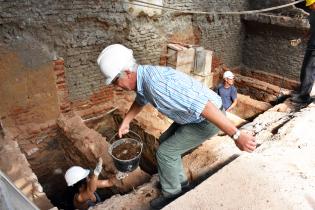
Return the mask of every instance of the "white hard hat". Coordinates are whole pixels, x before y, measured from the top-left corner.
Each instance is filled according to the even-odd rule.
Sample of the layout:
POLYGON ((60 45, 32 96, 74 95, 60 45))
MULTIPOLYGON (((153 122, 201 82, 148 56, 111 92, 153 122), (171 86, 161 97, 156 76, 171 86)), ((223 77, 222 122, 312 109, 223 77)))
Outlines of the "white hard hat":
POLYGON ((233 79, 234 78, 234 74, 230 71, 225 71, 223 75, 224 80, 226 78, 233 79))
POLYGON ((81 180, 85 178, 89 175, 90 171, 87 169, 83 169, 82 167, 78 166, 73 166, 67 170, 65 174, 65 179, 66 181, 68 186, 72 186, 81 180))
POLYGON ((120 44, 114 44, 107 47, 102 51, 97 60, 97 62, 100 67, 101 71, 104 75, 106 78, 105 84, 107 85, 111 83, 114 78, 122 71, 130 67, 135 63, 135 60, 133 56, 133 51, 124 46, 120 44))

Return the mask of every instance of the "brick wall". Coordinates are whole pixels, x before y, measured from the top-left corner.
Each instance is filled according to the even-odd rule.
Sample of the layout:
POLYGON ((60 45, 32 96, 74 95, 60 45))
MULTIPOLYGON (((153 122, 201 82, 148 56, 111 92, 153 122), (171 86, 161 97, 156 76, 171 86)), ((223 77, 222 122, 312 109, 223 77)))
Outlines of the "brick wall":
MULTIPOLYGON (((26 41, 35 40, 46 46, 47 50, 51 55, 52 60, 56 57, 63 57, 65 66, 65 80, 69 89, 69 100, 73 102, 87 100, 94 94, 104 90, 104 80, 96 64, 97 56, 103 48, 112 43, 122 43, 134 49, 137 60, 144 64, 159 64, 161 55, 165 52, 167 41, 179 41, 204 45, 208 48, 215 49, 219 56, 229 65, 238 65, 240 58, 240 23, 239 18, 220 17, 211 22, 207 21, 207 17, 194 17, 194 15, 165 13, 161 16, 149 17, 142 13, 138 16, 132 16, 125 11, 120 1, 87 1, 81 0, 68 2, 62 1, 39 1, 13 0, 0 3, 1 12, 0 21, 2 25, 0 32, 1 40, 10 45, 18 39, 26 41), (233 44, 227 44, 226 39, 230 40, 233 44), (200 18, 205 20, 197 24, 200 18)), ((247 6, 247 1, 228 0, 222 1, 215 0, 209 1, 202 0, 198 1, 189 1, 169 0, 163 2, 165 6, 170 6, 182 9, 203 10, 241 10, 247 6)))
POLYGON ((0 45, 0 62, 1 66, 0 71, 1 76, 0 79, 0 96, 1 100, 0 113, 4 127, 10 127, 16 125, 21 125, 29 123, 42 123, 56 118, 59 113, 57 105, 56 85, 53 70, 53 66, 51 62, 42 61, 41 57, 36 56, 37 49, 29 49, 27 53, 21 53, 21 48, 17 48, 18 50, 11 49, 8 46, 0 45), (27 63, 31 60, 26 59, 28 55, 33 55, 35 59, 39 59, 41 62, 32 62, 32 66, 27 63))
POLYGON ((224 0, 220 1, 214 0, 201 0, 197 1, 185 0, 166 0, 164 1, 165 5, 170 7, 184 10, 201 11, 221 11, 238 10, 242 10, 248 7, 248 1, 232 0, 224 0))
POLYGON ((271 7, 287 4, 296 1, 294 0, 263 0, 265 1, 257 0, 249 0, 249 3, 250 9, 259 9, 271 7))
POLYGON ((213 51, 214 51, 215 56, 219 58, 222 62, 231 67, 239 66, 241 62, 242 54, 242 46, 244 37, 244 33, 240 17, 238 16, 226 16, 222 15, 218 16, 212 15, 210 16, 195 16, 194 23, 202 30, 202 35, 200 45, 213 51))
POLYGON ((298 80, 299 74, 303 59, 305 48, 305 43, 297 47, 292 47, 290 44, 290 40, 300 38, 308 29, 308 25, 306 19, 296 19, 288 17, 260 14, 258 15, 249 15, 244 17, 244 25, 246 36, 243 47, 243 63, 248 69, 261 70, 269 73, 273 73, 289 79, 293 79, 298 80))

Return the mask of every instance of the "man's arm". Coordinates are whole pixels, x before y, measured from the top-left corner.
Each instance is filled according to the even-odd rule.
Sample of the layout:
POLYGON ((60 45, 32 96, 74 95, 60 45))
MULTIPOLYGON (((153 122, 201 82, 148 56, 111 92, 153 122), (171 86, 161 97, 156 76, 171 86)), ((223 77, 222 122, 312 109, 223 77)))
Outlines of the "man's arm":
POLYGON ((226 111, 230 112, 237 104, 237 99, 234 99, 233 103, 231 105, 226 111))
MULTIPOLYGON (((201 115, 208 120, 214 124, 224 132, 228 135, 231 136, 235 134, 237 130, 237 129, 226 117, 223 113, 210 102, 208 102, 205 107, 201 115)), ((251 135, 243 131, 242 130, 239 137, 235 142, 236 146, 240 149, 249 152, 251 152, 255 150, 256 146, 255 138, 251 135)))
POLYGON ((94 174, 92 174, 88 179, 87 183, 87 187, 88 193, 93 194, 97 189, 98 176, 97 176, 94 174))
POLYGON ((87 187, 88 193, 92 193, 92 194, 96 191, 98 183, 98 177, 101 172, 103 168, 102 165, 103 165, 103 161, 102 158, 99 158, 95 168, 92 175, 89 178, 87 183, 87 187))
POLYGON ((120 126, 118 133, 119 137, 121 138, 123 134, 125 134, 129 132, 129 125, 130 123, 135 117, 143 108, 145 106, 138 104, 135 100, 132 105, 126 115, 121 125, 120 126))
POLYGON ((114 181, 112 177, 111 179, 99 180, 97 180, 97 188, 101 188, 112 187, 114 185, 114 181))

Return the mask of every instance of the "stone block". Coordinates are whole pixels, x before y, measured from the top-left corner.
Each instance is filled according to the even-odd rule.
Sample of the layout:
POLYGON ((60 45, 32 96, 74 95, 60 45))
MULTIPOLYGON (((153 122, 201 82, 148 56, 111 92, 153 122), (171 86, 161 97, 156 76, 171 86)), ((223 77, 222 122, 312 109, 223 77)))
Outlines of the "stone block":
POLYGON ((195 50, 192 48, 187 48, 177 44, 168 44, 167 53, 167 65, 183 72, 187 74, 190 74, 193 69, 194 64, 195 50))
POLYGON ((193 78, 199 81, 209 88, 212 88, 213 86, 213 73, 210 73, 210 74, 206 76, 202 76, 194 74, 191 75, 193 78))
POLYGON ((195 51, 194 69, 193 73, 197 75, 203 76, 207 76, 211 72, 212 62, 212 56, 213 52, 208 50, 206 50, 202 47, 198 47, 195 51))

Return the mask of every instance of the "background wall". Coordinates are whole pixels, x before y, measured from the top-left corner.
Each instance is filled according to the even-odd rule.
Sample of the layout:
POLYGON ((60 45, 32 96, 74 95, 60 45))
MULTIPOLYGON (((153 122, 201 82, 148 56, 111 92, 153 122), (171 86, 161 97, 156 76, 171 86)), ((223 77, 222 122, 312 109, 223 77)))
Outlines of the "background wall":
POLYGON ((271 7, 277 6, 290 3, 296 1, 294 0, 263 0, 265 1, 257 0, 248 0, 248 2, 251 10, 252 9, 259 9, 271 7))
MULTIPOLYGON (((146 64, 150 63, 155 64, 160 64, 160 57, 163 57, 168 41, 178 41, 193 44, 202 44, 207 48, 215 50, 228 65, 239 65, 242 35, 239 16, 231 17, 213 17, 171 13, 163 11, 156 15, 150 16, 143 12, 136 16, 119 1, 85 1, 81 0, 68 2, 62 1, 15 0, 11 1, 2 1, 0 5, 0 22, 1 26, 0 33, 1 41, 9 44, 13 43, 18 39, 27 42, 29 37, 46 46, 51 59, 58 57, 64 58, 66 70, 66 80, 69 87, 69 97, 71 101, 80 101, 89 97, 96 91, 103 88, 103 79, 95 62, 102 49, 111 43, 122 43, 134 49, 135 56, 140 63, 146 64)), ((247 1, 227 1, 214 0, 210 1, 201 0, 197 1, 190 1, 168 0, 163 2, 164 6, 169 6, 180 9, 209 11, 218 10, 242 10, 246 8, 247 1)))
POLYGON ((290 79, 294 79, 298 80, 304 54, 305 44, 296 47, 290 46, 290 40, 300 38, 298 37, 303 37, 303 32, 305 32, 305 28, 299 27, 300 28, 289 27, 277 24, 273 24, 250 20, 248 21, 244 21, 245 34, 245 39, 243 47, 243 58, 242 62, 248 69, 262 70, 267 73, 273 73, 290 79))

